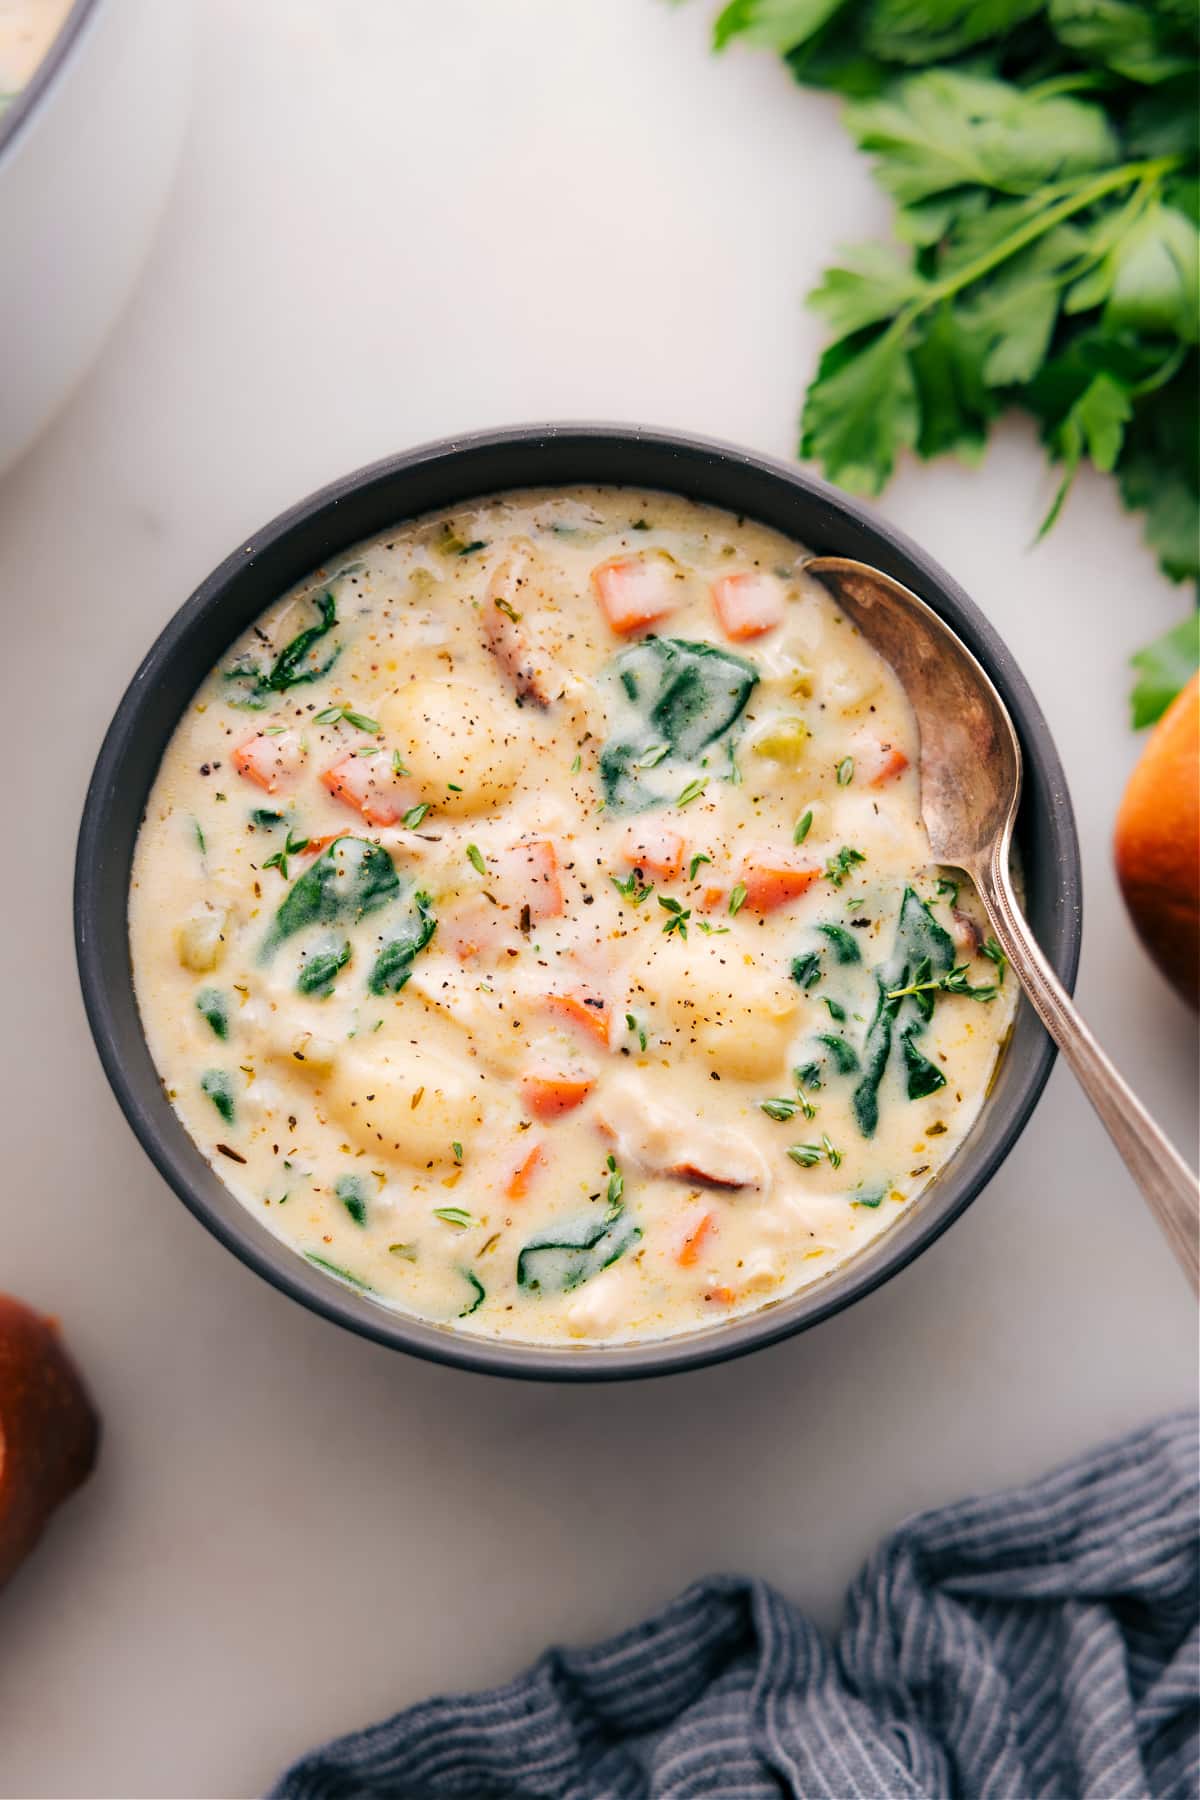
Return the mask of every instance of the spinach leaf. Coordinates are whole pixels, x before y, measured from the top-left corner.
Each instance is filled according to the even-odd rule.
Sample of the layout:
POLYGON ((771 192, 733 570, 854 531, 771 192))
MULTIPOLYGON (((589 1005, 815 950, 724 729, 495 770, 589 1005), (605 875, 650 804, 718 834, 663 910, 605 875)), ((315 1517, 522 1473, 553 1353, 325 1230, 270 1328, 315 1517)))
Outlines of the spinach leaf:
POLYGON ((278 910, 259 958, 265 962, 284 940, 295 933, 312 925, 354 924, 397 897, 401 885, 388 850, 360 838, 345 836, 332 843, 293 884, 278 910))
POLYGON ((214 987, 206 987, 197 993, 195 1002, 197 1009, 218 1038, 227 1039, 229 1023, 227 1000, 222 991, 214 987))
POLYGON ((877 1127, 879 1114, 878 1093, 891 1052, 894 1018, 901 1002, 887 1000, 885 983, 879 981, 876 1011, 867 1032, 862 1055, 863 1077, 852 1095, 852 1109, 860 1131, 864 1137, 872 1137, 877 1127))
POLYGON ((729 730, 743 711, 759 678, 752 664, 710 643, 649 637, 623 650, 611 667, 640 718, 637 727, 607 742, 598 760, 605 801, 612 810, 636 810, 672 799, 677 779, 671 765, 692 760, 729 730), (651 780, 649 771, 660 768, 661 775, 651 780))
POLYGON ((884 1184, 871 1187, 860 1186, 850 1204, 874 1210, 879 1207, 889 1191, 889 1184, 884 1184))
POLYGON ((219 1069, 209 1069, 202 1075, 200 1085, 202 1090, 210 1099, 223 1120, 228 1124, 234 1124, 236 1109, 232 1081, 227 1072, 219 1069))
POLYGON ((852 932, 839 925, 833 924, 822 924, 816 928, 827 937, 834 950, 838 964, 843 965, 858 964, 862 959, 858 943, 852 932))
POLYGON ((264 709, 273 694, 283 692, 293 686, 315 682, 330 671, 341 649, 336 644, 324 658, 315 648, 338 623, 335 598, 328 591, 317 598, 318 622, 302 630, 284 646, 267 670, 248 657, 240 658, 224 672, 226 681, 237 685, 235 703, 252 710, 264 709))
POLYGON ((317 1267, 359 1290, 370 1293, 375 1292, 371 1285, 340 1265, 334 1263, 316 1253, 304 1252, 305 1258, 317 1267))
POLYGON ((330 994, 338 973, 351 959, 351 945, 348 939, 339 943, 327 940, 323 946, 302 957, 296 988, 301 994, 323 998, 330 994))
POLYGON ((860 1065, 858 1054, 845 1037, 839 1034, 817 1034, 817 1040, 828 1049, 839 1074, 845 1074, 858 1072, 860 1065))
MULTIPOLYGON (((483 1284, 473 1272, 463 1268, 462 1273, 472 1289, 472 1296, 467 1305, 463 1307, 458 1315, 461 1319, 470 1316, 481 1306, 486 1297, 486 1290, 483 1284)), ((467 554, 466 550, 457 554, 467 554)))
POLYGON ((520 1287, 530 1293, 562 1293, 570 1291, 612 1264, 642 1237, 642 1233, 624 1210, 599 1218, 593 1214, 571 1224, 554 1228, 528 1242, 519 1253, 517 1264, 517 1282, 520 1287))
POLYGON ((375 995, 398 994, 410 978, 413 960, 432 938, 436 929, 436 919, 433 913, 431 897, 427 893, 417 892, 412 898, 413 909, 385 941, 375 961, 368 983, 370 992, 375 995))
POLYGON ((906 1076, 907 1094, 910 1101, 927 1097, 946 1085, 946 1078, 942 1071, 923 1055, 913 1040, 921 1027, 910 1027, 901 1032, 901 1044, 906 1076))
POLYGON ((338 1199, 345 1208, 352 1220, 360 1227, 365 1227, 367 1218, 367 1193, 361 1177, 351 1174, 339 1176, 335 1184, 335 1192, 338 1199))
POLYGON ((791 963, 791 978, 798 985, 805 989, 813 987, 821 978, 821 958, 819 952, 813 951, 797 957, 791 963))
MULTIPOLYGON (((877 974, 877 1007, 867 1033, 862 1055, 863 1076, 852 1096, 852 1108, 862 1136, 870 1138, 878 1127, 879 1090, 891 1054, 895 1021, 907 998, 919 1017, 905 1034, 906 1043, 932 1009, 932 994, 889 998, 890 991, 916 979, 948 972, 955 962, 953 941, 912 888, 905 888, 891 957, 877 974), (918 977, 917 970, 927 970, 926 976, 918 977)), ((910 1084, 916 1077, 905 1049, 910 1084)), ((927 1060, 914 1051, 922 1065, 927 1060)), ((933 1074, 941 1073, 928 1064, 933 1074)))

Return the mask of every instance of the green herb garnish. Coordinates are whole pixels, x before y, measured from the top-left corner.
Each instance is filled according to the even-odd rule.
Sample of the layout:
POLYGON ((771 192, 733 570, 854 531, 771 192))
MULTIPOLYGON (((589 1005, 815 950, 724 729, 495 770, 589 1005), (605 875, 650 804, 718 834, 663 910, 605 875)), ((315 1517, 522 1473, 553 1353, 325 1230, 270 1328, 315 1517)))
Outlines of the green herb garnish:
POLYGON ((997 970, 997 985, 1003 985, 1008 964, 1007 957, 994 937, 990 937, 981 948, 981 954, 993 962, 997 970))
POLYGON ((480 875, 486 875, 486 864, 482 853, 476 844, 472 843, 466 847, 466 855, 470 863, 480 875))
POLYGON ((366 1292, 376 1291, 368 1283, 345 1268, 313 1252, 304 1252, 306 1260, 326 1272, 357 1289, 366 1292))
POLYGON ((344 722, 357 729, 375 736, 380 735, 382 728, 378 722, 354 710, 346 704, 329 706, 313 716, 313 724, 320 724, 344 722))
POLYGON ((736 916, 746 901, 747 895, 747 888, 740 882, 734 886, 729 898, 728 909, 730 916, 736 916))
POLYGON ((837 785, 843 787, 847 786, 853 781, 855 769, 854 757, 848 756, 840 761, 836 768, 836 777, 837 785))
POLYGON ((799 819, 794 829, 793 836, 793 843, 798 846, 803 843, 809 834, 813 821, 813 811, 809 808, 799 819))
POLYGON ((276 868, 284 880, 288 880, 289 858, 302 852, 307 848, 310 841, 307 835, 294 835, 289 828, 284 848, 264 860, 262 866, 264 871, 270 868, 276 868))
POLYGON ((927 977, 887 991, 886 996, 888 1000, 900 999, 910 995, 936 994, 940 992, 971 998, 984 1003, 989 1002, 995 998, 998 992, 998 984, 972 986, 969 981, 969 964, 961 964, 939 977, 927 977))
POLYGON ((617 891, 635 907, 640 906, 654 891, 654 885, 644 883, 638 870, 634 868, 626 878, 622 879, 614 875, 610 879, 617 891))
POLYGON ((787 1122, 793 1118, 798 1108, 798 1101, 787 1097, 776 1097, 759 1102, 760 1109, 765 1115, 777 1122, 787 1122))
POLYGON ((834 885, 840 888, 844 883, 852 868, 866 860, 865 854, 858 850, 847 846, 842 846, 833 858, 826 863, 824 874, 834 885))
POLYGON ((669 915, 662 928, 665 935, 678 934, 682 939, 687 939, 687 922, 691 917, 691 909, 684 909, 678 901, 668 896, 659 896, 658 903, 669 915))

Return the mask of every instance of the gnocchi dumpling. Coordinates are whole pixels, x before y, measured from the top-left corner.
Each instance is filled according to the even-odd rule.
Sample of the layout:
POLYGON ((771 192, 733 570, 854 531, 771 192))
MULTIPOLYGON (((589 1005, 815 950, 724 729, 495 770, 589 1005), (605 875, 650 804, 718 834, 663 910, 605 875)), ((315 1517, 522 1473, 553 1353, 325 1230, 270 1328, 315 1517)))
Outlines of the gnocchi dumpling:
POLYGON ((352 1051, 339 1058, 326 1091, 328 1109, 358 1145, 384 1157, 393 1157, 418 1167, 456 1161, 455 1144, 464 1146, 482 1125, 487 1097, 482 1072, 468 1075, 461 1064, 438 1050, 406 1046, 377 1047, 373 1055, 352 1051))
POLYGON ((496 699, 470 682, 448 680, 414 680, 393 691, 375 708, 386 739, 399 756, 425 802, 436 805, 440 814, 459 816, 489 811, 508 799, 522 766, 520 716, 513 708, 502 708, 496 699))

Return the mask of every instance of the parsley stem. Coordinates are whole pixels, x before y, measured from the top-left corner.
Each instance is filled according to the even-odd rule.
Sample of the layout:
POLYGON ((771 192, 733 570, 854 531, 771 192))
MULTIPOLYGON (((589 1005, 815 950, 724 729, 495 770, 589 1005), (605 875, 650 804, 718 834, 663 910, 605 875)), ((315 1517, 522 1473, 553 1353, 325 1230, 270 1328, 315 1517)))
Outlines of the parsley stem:
POLYGON ((979 280, 1002 262, 1035 241, 1076 212, 1082 210, 1107 194, 1134 183, 1154 181, 1180 164, 1179 157, 1166 157, 1121 165, 1070 192, 1016 229, 1006 238, 960 270, 933 283, 927 296, 905 309, 913 316, 979 280))
POLYGON ((878 341, 903 340, 912 324, 928 310, 984 278, 996 267, 1049 232, 1073 214, 1085 209, 1109 193, 1140 182, 1146 195, 1151 195, 1163 175, 1180 166, 1181 158, 1172 156, 1123 164, 1087 182, 1066 184, 1066 191, 997 244, 960 269, 928 284, 923 294, 902 309, 878 341))

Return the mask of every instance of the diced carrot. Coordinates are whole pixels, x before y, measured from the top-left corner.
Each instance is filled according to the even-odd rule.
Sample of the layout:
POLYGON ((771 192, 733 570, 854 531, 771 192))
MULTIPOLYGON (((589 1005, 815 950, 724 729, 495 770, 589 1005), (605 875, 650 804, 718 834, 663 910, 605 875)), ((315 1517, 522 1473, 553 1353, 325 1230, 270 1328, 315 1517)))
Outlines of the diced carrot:
POLYGON ((335 833, 328 835, 310 838, 306 843, 303 850, 300 854, 307 856, 315 856, 337 840, 344 833, 335 833))
POLYGON ((881 759, 880 767, 870 777, 869 786, 878 787, 902 774, 909 765, 909 759, 903 751, 890 745, 880 745, 881 759))
POLYGON ((673 611, 680 601, 673 560, 665 552, 652 552, 642 555, 616 558, 597 566, 591 573, 592 586, 610 627, 619 634, 627 634, 643 628, 673 611))
POLYGON ((732 573, 718 577, 712 584, 711 594, 718 621, 727 638, 737 641, 761 635, 775 628, 784 620, 786 604, 783 587, 777 578, 763 571, 753 570, 732 573))
POLYGON ((622 853, 626 863, 665 880, 675 879, 681 873, 684 851, 684 840, 678 833, 665 828, 645 825, 632 827, 626 837, 622 853))
POLYGON ((320 781, 337 800, 360 813, 370 824, 382 827, 396 823, 413 803, 416 788, 396 780, 389 765, 381 758, 363 758, 350 754, 321 774, 320 781), (374 764, 384 761, 384 767, 377 771, 374 764))
POLYGON ((513 1170, 505 1186, 505 1196, 511 1199, 524 1199, 527 1195, 531 1181, 539 1166, 544 1160, 544 1147, 540 1144, 535 1144, 513 1170))
POLYGON ((574 1109, 582 1103, 595 1085, 592 1077, 544 1072, 529 1072, 522 1077, 520 1085, 525 1105, 540 1120, 554 1119, 574 1109))
POLYGON ((712 1213, 705 1213, 685 1236, 677 1252, 676 1259, 679 1264, 686 1267, 694 1266, 706 1241, 716 1228, 716 1216, 712 1213))
POLYGON ((298 772, 302 759, 300 740, 296 732, 287 731, 274 734, 260 733, 234 750, 232 760, 237 773, 273 794, 283 778, 298 772))
POLYGON ((776 851, 766 845, 748 853, 741 867, 740 881, 745 890, 744 906, 751 912, 767 913, 786 905, 803 895, 820 874, 820 869, 800 862, 786 851, 776 851))
POLYGON ((532 923, 563 913, 563 897, 558 870, 558 860, 554 845, 546 840, 527 840, 499 853, 496 858, 505 891, 503 897, 511 904, 528 905, 532 923))
POLYGON ((707 1290, 704 1295, 705 1300, 726 1304, 732 1304, 736 1298, 736 1293, 732 1288, 723 1285, 713 1287, 707 1290))
POLYGON ((597 997, 572 994, 548 994, 540 1001, 544 1009, 583 1029, 607 1049, 610 1043, 611 1012, 605 1001, 597 997))

